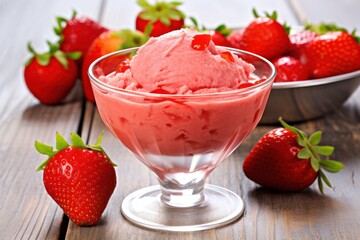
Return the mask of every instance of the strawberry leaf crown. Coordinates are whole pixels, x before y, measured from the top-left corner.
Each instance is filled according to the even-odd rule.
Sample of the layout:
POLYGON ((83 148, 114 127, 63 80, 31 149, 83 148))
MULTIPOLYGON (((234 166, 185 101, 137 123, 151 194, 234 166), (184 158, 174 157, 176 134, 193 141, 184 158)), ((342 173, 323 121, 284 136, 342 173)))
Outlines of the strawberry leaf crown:
POLYGON ((350 33, 346 28, 342 27, 339 26, 333 23, 326 23, 322 22, 318 24, 311 24, 309 23, 305 24, 305 28, 306 30, 310 30, 320 35, 324 34, 328 32, 337 31, 341 31, 346 32, 352 35, 356 42, 360 44, 360 37, 356 35, 356 29, 352 29, 354 30, 350 33))
POLYGON ((106 153, 102 147, 101 144, 103 138, 103 134, 100 134, 95 144, 93 145, 86 145, 83 141, 79 135, 73 132, 71 134, 71 144, 68 143, 63 137, 60 133, 56 132, 56 149, 55 151, 54 147, 37 141, 35 141, 35 147, 38 152, 44 155, 46 155, 49 157, 44 161, 43 161, 37 169, 37 171, 40 171, 45 169, 45 167, 51 158, 55 155, 60 151, 65 149, 66 148, 71 146, 79 148, 97 151, 103 153, 112 164, 112 165, 116 166, 116 164, 110 160, 109 156, 106 153))
POLYGON ((283 127, 289 130, 297 135, 297 141, 298 145, 302 147, 297 156, 300 159, 309 159, 312 167, 318 174, 318 185, 321 193, 324 193, 323 186, 323 182, 332 189, 332 185, 322 170, 332 173, 340 172, 344 167, 342 163, 335 160, 328 159, 334 150, 334 146, 319 146, 322 136, 321 131, 316 131, 309 137, 302 131, 294 127, 289 125, 284 121, 280 117, 279 120, 283 127))
MULTIPOLYGON (((274 10, 271 14, 267 12, 264 12, 265 16, 266 17, 270 19, 272 19, 278 22, 278 13, 275 11, 274 10)), ((283 24, 282 25, 286 33, 289 34, 291 30, 290 26, 288 26, 286 22, 283 24)), ((253 7, 252 12, 254 17, 257 18, 261 18, 262 16, 258 14, 257 10, 254 8, 253 7)))
POLYGON ((224 36, 226 36, 230 35, 231 32, 232 34, 232 29, 227 28, 225 24, 222 24, 218 26, 215 28, 215 32, 216 31, 220 33, 224 36))
POLYGON ((76 17, 77 13, 75 10, 73 10, 72 15, 70 19, 66 19, 65 17, 61 17, 61 16, 56 17, 56 24, 58 24, 54 27, 53 28, 55 34, 60 37, 59 41, 60 43, 63 42, 64 38, 63 33, 64 29, 66 26, 69 20, 74 19, 76 17))
POLYGON ((167 2, 163 1, 158 1, 153 4, 151 4, 146 0, 138 0, 137 3, 143 10, 140 14, 139 16, 141 19, 148 20, 149 22, 146 27, 145 32, 147 35, 151 32, 152 28, 152 24, 157 21, 159 21, 165 25, 166 26, 170 26, 172 20, 179 21, 177 20, 185 19, 186 15, 182 12, 177 9, 178 6, 182 5, 182 2, 176 1, 167 2))
POLYGON ((38 63, 39 65, 43 66, 47 66, 49 63, 52 57, 54 57, 60 62, 62 66, 66 69, 68 68, 68 58, 73 60, 77 60, 81 57, 81 53, 80 52, 76 52, 66 53, 60 50, 60 42, 52 43, 49 41, 47 41, 48 47, 49 47, 49 51, 44 53, 37 53, 29 42, 27 46, 29 52, 33 55, 32 56, 25 64, 26 65, 30 64, 30 63, 34 58, 38 63))

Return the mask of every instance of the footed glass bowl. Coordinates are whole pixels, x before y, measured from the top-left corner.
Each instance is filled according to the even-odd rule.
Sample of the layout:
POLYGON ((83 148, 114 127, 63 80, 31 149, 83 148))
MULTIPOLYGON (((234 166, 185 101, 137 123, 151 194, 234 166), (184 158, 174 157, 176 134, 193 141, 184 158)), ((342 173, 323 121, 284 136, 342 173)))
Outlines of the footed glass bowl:
POLYGON ((154 173, 160 184, 144 188, 130 194, 124 199, 121 209, 123 215, 132 222, 146 228, 169 231, 193 231, 209 229, 227 224, 239 218, 244 210, 244 203, 238 195, 224 188, 205 183, 208 176, 222 161, 226 159, 254 129, 262 117, 270 92, 275 73, 274 66, 267 60, 259 56, 239 50, 226 48, 256 66, 255 74, 266 80, 251 87, 225 92, 207 94, 187 95, 179 95, 148 93, 132 91, 116 88, 101 81, 102 76, 106 76, 114 72, 117 65, 138 49, 134 48, 112 53, 96 60, 89 68, 89 72, 97 106, 102 119, 111 133, 154 173))

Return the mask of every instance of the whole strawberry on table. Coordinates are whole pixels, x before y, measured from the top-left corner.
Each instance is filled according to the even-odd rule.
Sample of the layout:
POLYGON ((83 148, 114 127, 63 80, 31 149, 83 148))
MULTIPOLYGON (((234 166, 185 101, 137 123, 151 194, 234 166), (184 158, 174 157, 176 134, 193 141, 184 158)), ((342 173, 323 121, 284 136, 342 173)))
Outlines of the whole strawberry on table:
POLYGON ((343 164, 337 161, 329 159, 334 150, 333 146, 319 146, 322 136, 321 132, 317 131, 309 137, 302 131, 294 127, 289 125, 281 119, 280 120, 283 127, 272 130, 264 135, 256 144, 245 159, 243 163, 243 171, 248 178, 258 184, 266 188, 283 191, 298 191, 307 188, 317 179, 320 191, 323 193, 323 182, 330 187, 332 187, 331 183, 325 175, 324 170, 333 173, 338 172, 344 168, 343 164))
POLYGON ((47 192, 64 211, 71 221, 80 226, 91 226, 98 223, 116 186, 116 176, 113 163, 101 146, 102 134, 94 145, 86 145, 83 141, 80 136, 75 133, 71 133, 71 145, 58 133, 56 133, 56 150, 51 146, 35 141, 35 147, 38 152, 49 157, 39 166, 37 170, 44 170, 43 177, 44 186, 47 192))
POLYGON ((29 42, 28 46, 28 50, 33 56, 26 62, 24 70, 24 80, 29 90, 42 104, 53 105, 61 103, 66 97, 68 95, 75 84, 77 78, 78 70, 75 61, 80 58, 80 54, 76 52, 64 52, 60 50, 58 42, 56 43, 47 42, 49 47, 49 51, 44 53, 37 53, 29 42))

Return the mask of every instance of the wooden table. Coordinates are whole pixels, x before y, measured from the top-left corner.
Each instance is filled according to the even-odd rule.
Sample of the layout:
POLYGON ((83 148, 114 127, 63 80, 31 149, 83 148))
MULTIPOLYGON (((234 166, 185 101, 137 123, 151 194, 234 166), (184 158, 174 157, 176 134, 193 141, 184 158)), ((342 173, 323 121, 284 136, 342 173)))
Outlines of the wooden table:
MULTIPOLYGON (((0 239, 187 239, 360 239, 360 89, 337 111, 323 118, 295 125, 309 133, 317 129, 324 131, 323 143, 336 146, 335 158, 345 163, 346 169, 338 174, 329 176, 335 189, 326 189, 326 196, 321 195, 315 185, 304 191, 293 193, 276 193, 260 188, 246 178, 241 169, 243 159, 261 135, 276 126, 258 126, 241 147, 210 175, 209 182, 228 188, 240 195, 246 203, 245 215, 234 223, 218 229, 191 233, 172 233, 151 231, 136 227, 124 219, 120 213, 120 205, 125 196, 137 189, 157 183, 155 179, 148 170, 127 151, 106 129, 94 105, 83 100, 79 85, 72 93, 65 104, 52 107, 40 105, 27 90, 23 77, 23 64, 29 55, 26 51, 26 42, 31 41, 36 49, 46 50, 45 39, 55 39, 51 29, 55 24, 55 16, 61 15, 70 16, 73 8, 81 15, 87 15, 114 29, 133 28, 135 15, 139 9, 134 1, 116 0, 77 0, 73 1, 17 0, 1 0, 0 5, 0 107, 0 222, 0 239), (51 143, 55 143, 55 130, 67 136, 73 131, 77 132, 93 144, 100 131, 105 131, 104 147, 118 165, 116 170, 118 179, 117 187, 98 226, 87 228, 81 228, 68 221, 63 212, 47 194, 42 183, 42 174, 35 171, 42 159, 33 146, 35 140, 51 143)), ((343 1, 329 0, 299 0, 255 1, 224 0, 200 1, 186 0, 182 8, 188 15, 194 16, 208 27, 214 27, 221 23, 226 23, 230 28, 244 25, 252 19, 251 8, 256 7, 259 12, 277 10, 281 19, 292 25, 297 25, 306 20, 316 23, 320 21, 335 22, 347 27, 360 29, 360 1, 354 0, 343 1)))

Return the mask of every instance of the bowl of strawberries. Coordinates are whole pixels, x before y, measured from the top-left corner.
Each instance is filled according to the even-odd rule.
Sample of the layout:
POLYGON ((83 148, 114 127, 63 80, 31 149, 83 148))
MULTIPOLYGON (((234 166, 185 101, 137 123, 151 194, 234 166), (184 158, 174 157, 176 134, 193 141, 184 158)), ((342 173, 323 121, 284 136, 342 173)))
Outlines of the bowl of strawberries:
POLYGON ((290 122, 297 122, 311 120, 332 112, 340 107, 352 94, 360 84, 360 39, 355 34, 354 30, 351 34, 345 29, 332 24, 307 25, 299 27, 289 27, 278 22, 276 12, 260 17, 254 9, 255 19, 250 24, 243 28, 234 30, 226 37, 231 47, 237 48, 256 53, 270 60, 274 65, 277 71, 277 75, 273 84, 271 93, 261 123, 266 124, 277 123, 280 116, 290 122))

